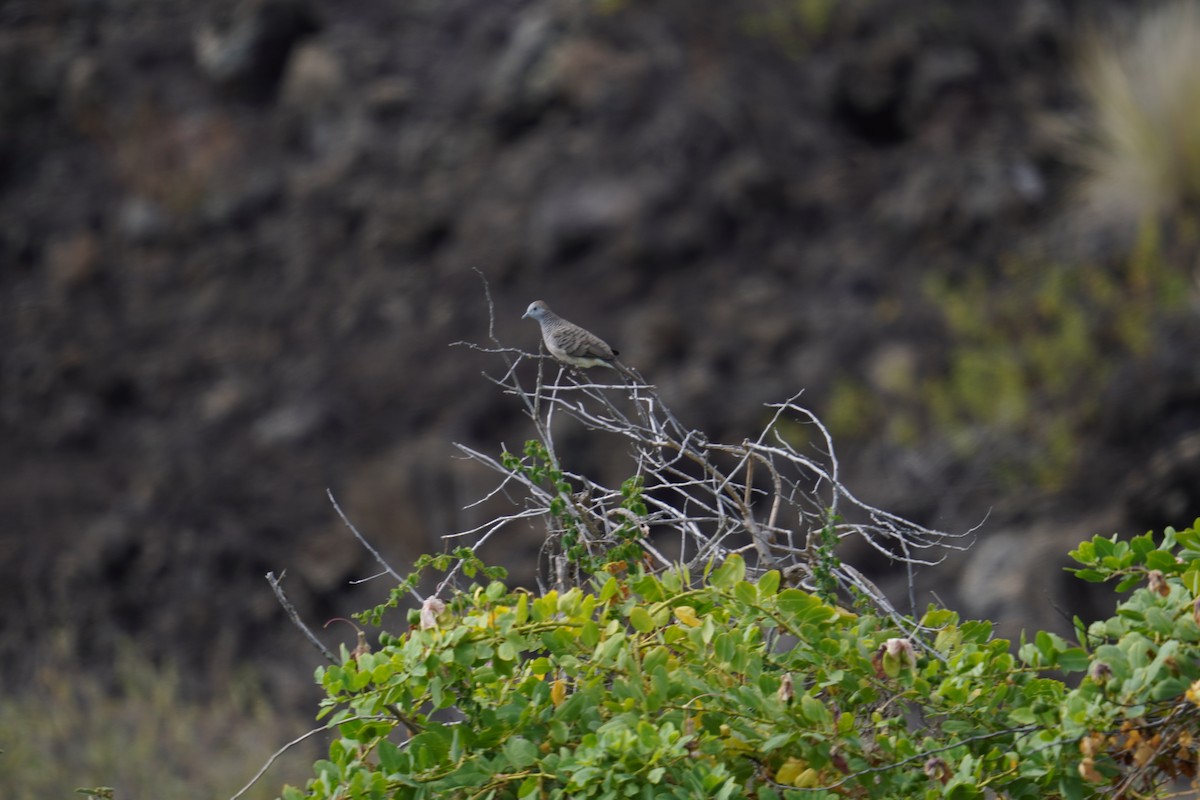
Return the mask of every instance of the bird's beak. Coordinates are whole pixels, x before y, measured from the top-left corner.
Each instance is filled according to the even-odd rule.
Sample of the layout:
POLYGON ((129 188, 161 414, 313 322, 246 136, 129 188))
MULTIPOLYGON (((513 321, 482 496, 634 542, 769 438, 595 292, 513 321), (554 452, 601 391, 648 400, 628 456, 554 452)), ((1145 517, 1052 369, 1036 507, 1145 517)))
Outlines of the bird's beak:
POLYGON ((530 314, 528 310, 522 315, 522 319, 529 318, 530 314))

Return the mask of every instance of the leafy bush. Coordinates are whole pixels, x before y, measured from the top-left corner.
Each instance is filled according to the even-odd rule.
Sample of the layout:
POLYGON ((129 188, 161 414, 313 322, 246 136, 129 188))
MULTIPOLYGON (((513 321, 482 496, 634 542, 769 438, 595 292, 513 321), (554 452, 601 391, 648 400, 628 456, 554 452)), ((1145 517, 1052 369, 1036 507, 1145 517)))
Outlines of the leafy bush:
MULTIPOLYGON (((305 790, 286 788, 284 800, 340 798, 893 797, 1086 797, 1150 795, 1173 778, 1196 775, 1194 732, 1200 719, 1200 527, 1124 540, 1096 537, 1072 552, 1084 581, 1118 580, 1120 590, 1141 584, 1109 619, 1079 629, 1080 645, 1042 631, 1013 652, 987 622, 961 621, 952 611, 931 608, 919 622, 873 613, 864 602, 854 613, 817 594, 787 586, 775 570, 748 582, 745 561, 734 555, 696 577, 681 569, 652 573, 638 567, 597 576, 589 587, 535 594, 511 590, 462 550, 463 568, 482 580, 410 616, 411 628, 399 635, 381 633, 377 651, 343 652, 340 664, 317 670, 327 696, 321 712, 339 734, 305 790), (1083 674, 1074 689, 1060 675, 1083 674)), ((444 556, 424 563, 446 569, 453 560, 444 556)))

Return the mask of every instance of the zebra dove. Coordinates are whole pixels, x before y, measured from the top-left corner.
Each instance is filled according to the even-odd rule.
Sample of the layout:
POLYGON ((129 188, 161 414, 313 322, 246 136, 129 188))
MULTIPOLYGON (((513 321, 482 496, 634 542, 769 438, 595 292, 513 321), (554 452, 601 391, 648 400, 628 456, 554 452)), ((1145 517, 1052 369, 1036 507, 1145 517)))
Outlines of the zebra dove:
POLYGON ((545 345, 549 351, 557 360, 570 366, 582 368, 601 366, 617 369, 625 375, 626 371, 617 359, 618 352, 592 333, 558 316, 540 299, 530 304, 522 318, 532 318, 539 323, 545 345))

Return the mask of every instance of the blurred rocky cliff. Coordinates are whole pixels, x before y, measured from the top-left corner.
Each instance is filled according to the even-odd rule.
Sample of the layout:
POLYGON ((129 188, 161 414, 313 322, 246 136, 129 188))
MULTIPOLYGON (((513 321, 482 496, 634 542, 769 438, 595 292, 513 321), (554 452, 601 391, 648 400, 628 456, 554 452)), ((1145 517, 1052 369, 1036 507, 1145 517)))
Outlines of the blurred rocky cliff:
MULTIPOLYGON (((80 658, 99 658, 122 636, 215 673, 248 661, 274 665, 284 693, 305 685, 316 660, 280 612, 262 575, 284 569, 299 610, 316 623, 376 600, 383 584, 348 585, 376 571, 332 513, 326 487, 397 567, 479 518, 459 510, 488 490, 490 476, 454 457, 453 440, 496 451, 528 436, 519 408, 480 377, 488 357, 450 343, 485 340, 489 318, 480 273, 495 299, 496 333, 505 344, 537 349, 537 329, 519 315, 537 297, 617 345, 686 421, 716 438, 756 436, 767 403, 796 394, 835 425, 847 483, 872 503, 949 530, 980 526, 977 551, 920 578, 945 602, 1017 625, 1058 625, 1053 608, 1073 600, 1062 554, 1082 536, 1189 522, 1199 511, 1200 372, 1194 295, 1158 312, 1158 294, 1130 321, 1105 300, 1145 285, 1126 266, 1137 254, 1185 280, 1198 263, 1187 231, 1155 242, 1069 220, 1077 170, 1060 135, 1084 110, 1073 65, 1083 15, 1107 4, 1038 0, 986 3, 886 0, 374 0, 166 3, 153 0, 10 0, 0 6, 0 577, 6 611, 0 647, 4 672, 24 670, 48 631, 65 631, 80 658), (995 354, 1049 347, 1049 357, 1018 372, 1017 394, 988 368, 995 354), (1093 299, 1075 330, 1061 320, 1080 292, 1093 299), (977 380, 959 348, 966 342, 985 367, 977 380)), ((621 454, 579 451, 576 466, 620 477, 621 454)), ((526 570, 537 531, 495 554, 526 570)))

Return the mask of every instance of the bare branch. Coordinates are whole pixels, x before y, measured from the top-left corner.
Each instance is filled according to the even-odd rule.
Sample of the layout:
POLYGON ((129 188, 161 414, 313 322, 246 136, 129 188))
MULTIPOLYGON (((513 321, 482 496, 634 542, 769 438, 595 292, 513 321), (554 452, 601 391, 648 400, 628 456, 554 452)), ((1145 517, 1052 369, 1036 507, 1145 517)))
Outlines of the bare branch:
POLYGON ((312 632, 301 619, 295 608, 285 595, 281 585, 282 581, 286 574, 286 569, 277 579, 274 572, 268 572, 265 576, 279 601, 292 621, 327 660, 334 664, 338 664, 338 660, 333 654, 312 632))
POLYGON ((333 729, 338 725, 348 722, 371 718, 363 716, 351 716, 333 721, 324 726, 313 729, 288 742, 271 755, 261 768, 242 789, 229 799, 236 800, 241 797, 257 783, 275 762, 280 757, 290 749, 298 745, 310 737, 333 729))
MULTIPOLYGON (((502 375, 487 378, 521 402, 548 461, 542 465, 526 455, 517 467, 460 444, 463 454, 501 475, 500 483, 483 499, 523 494, 514 502, 524 508, 452 537, 487 536, 511 522, 541 518, 547 528, 546 572, 538 578, 550 585, 562 585, 566 567, 562 555, 572 547, 577 554, 604 554, 634 533, 648 557, 656 564, 683 563, 693 568, 733 552, 744 553, 753 574, 776 568, 799 583, 809 581, 819 558, 829 558, 825 537, 856 538, 911 572, 914 567, 938 563, 951 550, 965 549, 970 534, 949 534, 917 525, 859 500, 842 482, 830 432, 811 411, 798 404, 800 394, 770 406, 772 417, 756 437, 734 444, 712 442, 702 431, 685 427, 634 369, 621 370, 625 383, 602 382, 598 369, 586 374, 560 366, 552 381, 548 356, 530 354, 497 345, 484 351, 499 355, 507 367, 502 375), (587 476, 566 469, 553 435, 571 420, 587 435, 609 438, 629 449, 631 475, 641 476, 645 516, 632 520, 619 487, 605 486, 587 476), (806 425, 816 432, 817 447, 801 453, 783 432, 789 422, 806 425), (526 389, 516 365, 533 358, 537 365, 535 386, 526 389), (676 551, 668 555, 655 542, 672 541, 676 551)), ((832 575, 845 590, 870 598, 889 615, 899 616, 875 586, 851 568, 841 570, 827 566, 824 573, 832 575)))
MULTIPOLYGON (((384 569, 386 573, 394 578, 398 583, 402 583, 403 579, 382 557, 370 544, 343 512, 331 490, 327 488, 327 495, 335 510, 344 523, 360 543, 375 559, 384 569)), ((418 601, 422 599, 417 597, 418 601)))

